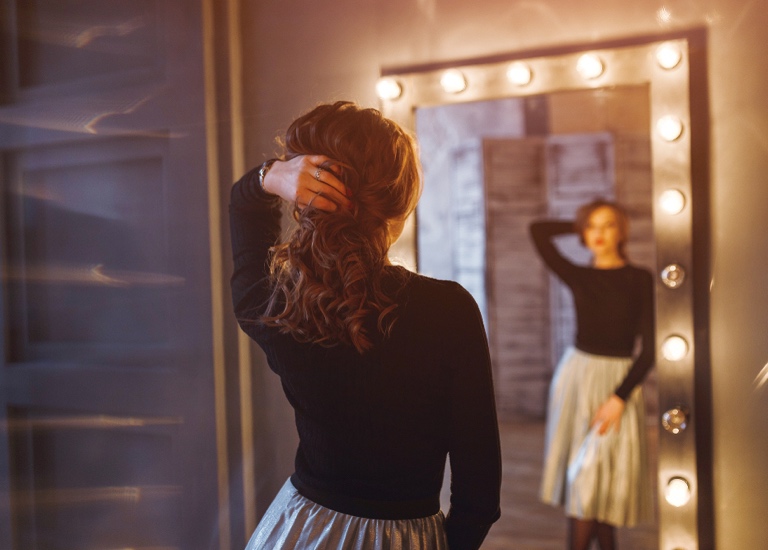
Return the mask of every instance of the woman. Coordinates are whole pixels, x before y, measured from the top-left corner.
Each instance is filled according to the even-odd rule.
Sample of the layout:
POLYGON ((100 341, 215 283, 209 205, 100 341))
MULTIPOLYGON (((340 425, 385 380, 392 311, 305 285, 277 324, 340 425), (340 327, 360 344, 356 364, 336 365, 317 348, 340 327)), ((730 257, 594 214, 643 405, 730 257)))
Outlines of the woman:
POLYGON ((576 346, 567 350, 556 369, 550 388, 546 435, 545 460, 541 491, 542 501, 564 507, 569 520, 569 549, 586 550, 595 538, 602 550, 615 548, 615 526, 630 526, 650 518, 650 497, 646 461, 643 400, 639 384, 652 366, 654 354, 653 281, 650 273, 629 263, 625 250, 628 230, 627 215, 619 205, 600 199, 579 208, 575 222, 542 221, 531 224, 531 233, 536 249, 546 264, 572 291, 577 317, 576 346), (590 267, 575 265, 560 253, 553 242, 555 236, 576 232, 593 255, 590 267))
POLYGON ((234 309, 242 328, 262 347, 294 410, 299 439, 294 471, 254 532, 247 549, 368 549, 453 550, 478 548, 499 513, 500 452, 488 347, 479 310, 470 295, 455 282, 433 280, 390 264, 386 255, 420 195, 420 172, 413 141, 401 128, 375 111, 344 102, 320 106, 291 123, 284 140, 285 156, 248 173, 232 188, 230 205, 234 264, 232 283, 234 309), (278 244, 281 199, 293 205, 296 228, 282 244, 278 244), (446 518, 441 512, 439 498, 447 454, 451 465, 451 508, 446 518))

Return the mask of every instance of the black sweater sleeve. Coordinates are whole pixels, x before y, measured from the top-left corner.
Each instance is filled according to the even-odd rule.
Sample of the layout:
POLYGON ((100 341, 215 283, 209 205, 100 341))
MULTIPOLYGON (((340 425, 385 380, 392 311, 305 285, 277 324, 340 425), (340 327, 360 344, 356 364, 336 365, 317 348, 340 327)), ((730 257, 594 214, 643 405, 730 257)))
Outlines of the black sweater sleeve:
MULTIPOLYGON (((233 185, 230 195, 230 228, 234 267, 230 283, 235 314, 241 325, 258 317, 269 295, 268 262, 269 251, 280 235, 280 218, 281 214, 279 197, 265 193, 258 184, 258 167, 249 172, 233 185)), ((254 334, 254 325, 250 322, 247 332, 254 334)))
POLYGON ((553 242, 553 238, 559 235, 571 234, 575 232, 574 223, 570 221, 563 221, 543 220, 531 223, 529 230, 535 247, 538 253, 549 269, 555 273, 559 278, 568 284, 576 270, 576 266, 563 256, 553 242))
POLYGON ((614 393, 622 399, 626 400, 634 388, 641 383, 654 364, 655 352, 654 298, 653 279, 649 272, 643 270, 638 272, 640 279, 640 291, 642 295, 642 301, 639 325, 639 333, 641 350, 623 381, 614 393))
POLYGON ((452 366, 450 373, 451 406, 449 455, 451 468, 451 505, 446 521, 446 532, 450 550, 475 550, 479 548, 491 526, 500 516, 501 459, 498 426, 495 405, 490 356, 481 314, 474 300, 466 290, 460 288, 460 299, 451 315, 454 326, 446 339, 446 359, 452 366))

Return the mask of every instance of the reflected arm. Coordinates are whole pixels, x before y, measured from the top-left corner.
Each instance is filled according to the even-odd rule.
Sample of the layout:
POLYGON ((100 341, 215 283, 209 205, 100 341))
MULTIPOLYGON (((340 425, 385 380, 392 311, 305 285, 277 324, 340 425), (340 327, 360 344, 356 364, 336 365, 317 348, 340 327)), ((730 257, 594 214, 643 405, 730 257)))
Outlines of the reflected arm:
POLYGON ((540 220, 532 223, 529 228, 531 237, 538 253, 549 269, 567 284, 572 277, 575 271, 575 267, 566 257, 562 255, 553 241, 556 236, 575 233, 574 225, 573 221, 540 220))
POLYGON ((643 297, 639 325, 639 334, 641 350, 621 385, 616 389, 615 394, 622 399, 626 400, 634 388, 641 383, 654 364, 655 354, 655 337, 654 314, 653 283, 652 275, 646 271, 641 271, 642 279, 640 285, 640 291, 643 297))

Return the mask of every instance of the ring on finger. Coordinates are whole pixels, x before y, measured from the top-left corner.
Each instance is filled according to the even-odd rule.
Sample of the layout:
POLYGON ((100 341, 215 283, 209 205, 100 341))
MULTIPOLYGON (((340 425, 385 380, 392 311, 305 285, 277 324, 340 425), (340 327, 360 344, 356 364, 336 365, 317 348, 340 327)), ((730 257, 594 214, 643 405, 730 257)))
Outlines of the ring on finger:
POLYGON ((322 174, 323 169, 322 167, 318 167, 316 171, 314 176, 317 181, 321 181, 320 178, 321 172, 322 174))
POLYGON ((313 201, 319 196, 323 193, 319 190, 315 191, 314 190, 314 195, 309 201, 307 204, 307 207, 311 206, 313 201))

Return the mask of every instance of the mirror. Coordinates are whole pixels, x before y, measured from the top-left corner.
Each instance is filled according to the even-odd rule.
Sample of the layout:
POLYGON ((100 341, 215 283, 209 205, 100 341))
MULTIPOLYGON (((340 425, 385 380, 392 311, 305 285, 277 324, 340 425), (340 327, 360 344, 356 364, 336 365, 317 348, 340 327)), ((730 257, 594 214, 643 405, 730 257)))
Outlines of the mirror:
MULTIPOLYGON (((598 195, 626 202, 632 215, 630 260, 659 274, 656 284, 656 329, 659 346, 672 335, 687 341, 686 352, 671 359, 659 350, 651 382, 657 381, 658 391, 647 391, 651 437, 658 433, 657 474, 659 523, 637 547, 694 547, 697 542, 697 467, 695 430, 660 431, 660 418, 674 408, 693 416, 694 346, 692 226, 696 201, 691 180, 690 50, 686 37, 669 40, 614 44, 609 47, 571 48, 433 66, 383 70, 382 76, 398 84, 400 96, 381 100, 384 113, 417 133, 425 172, 425 188, 416 219, 411 219, 393 254, 428 275, 458 280, 474 294, 484 314, 494 361, 499 415, 503 425, 524 416, 542 419, 550 373, 573 326, 567 295, 556 284, 548 291, 547 278, 529 243, 526 224, 534 218, 572 216, 574 207, 598 195), (681 506, 664 498, 669 484, 683 478, 693 496, 681 506), (670 285, 660 275, 674 265, 689 273, 682 284, 670 285), (671 191, 683 200, 679 210, 666 208, 671 191), (513 342, 509 336, 526 323, 531 333, 513 342), (535 273, 525 273, 506 259, 515 256, 535 273), (450 68, 453 88, 444 88, 440 82, 450 68), (534 296, 547 306, 530 308, 534 296), (518 346, 536 340, 523 351, 518 346)), ((523 477, 522 464, 540 465, 541 454, 531 457, 505 457, 505 484, 526 479, 529 495, 516 495, 530 503, 537 502, 537 484, 523 477)), ((515 533, 527 521, 539 532, 562 529, 562 514, 553 516, 561 523, 542 528, 544 508, 536 508, 490 531, 515 533)), ((538 434, 525 429, 514 437, 537 438, 538 434)), ((579 247, 571 242, 564 247, 577 255, 579 247)))
MULTIPOLYGON (((537 539, 554 547, 565 538, 562 513, 538 502, 547 395, 553 369, 573 339, 576 318, 569 289, 547 271, 532 247, 527 228, 532 221, 545 217, 573 219, 576 208, 598 196, 619 201, 630 213, 629 257, 633 263, 654 270, 655 254, 651 214, 650 111, 647 85, 552 92, 541 95, 416 108, 416 130, 424 171, 424 191, 417 214, 416 240, 419 271, 432 277, 456 280, 472 293, 483 312, 489 337, 505 459, 515 455, 515 468, 505 470, 505 484, 527 487, 509 496, 503 507, 503 522, 489 534, 491 544, 512 547, 516 538, 537 539), (552 523, 548 530, 529 520, 533 516, 552 523)), ((655 472, 657 430, 656 377, 652 370, 644 387, 650 469, 655 472)), ((658 540, 656 524, 618 532, 621 548, 652 548, 658 540)), ((585 264, 589 257, 574 235, 559 239, 560 248, 576 263, 585 264)))

